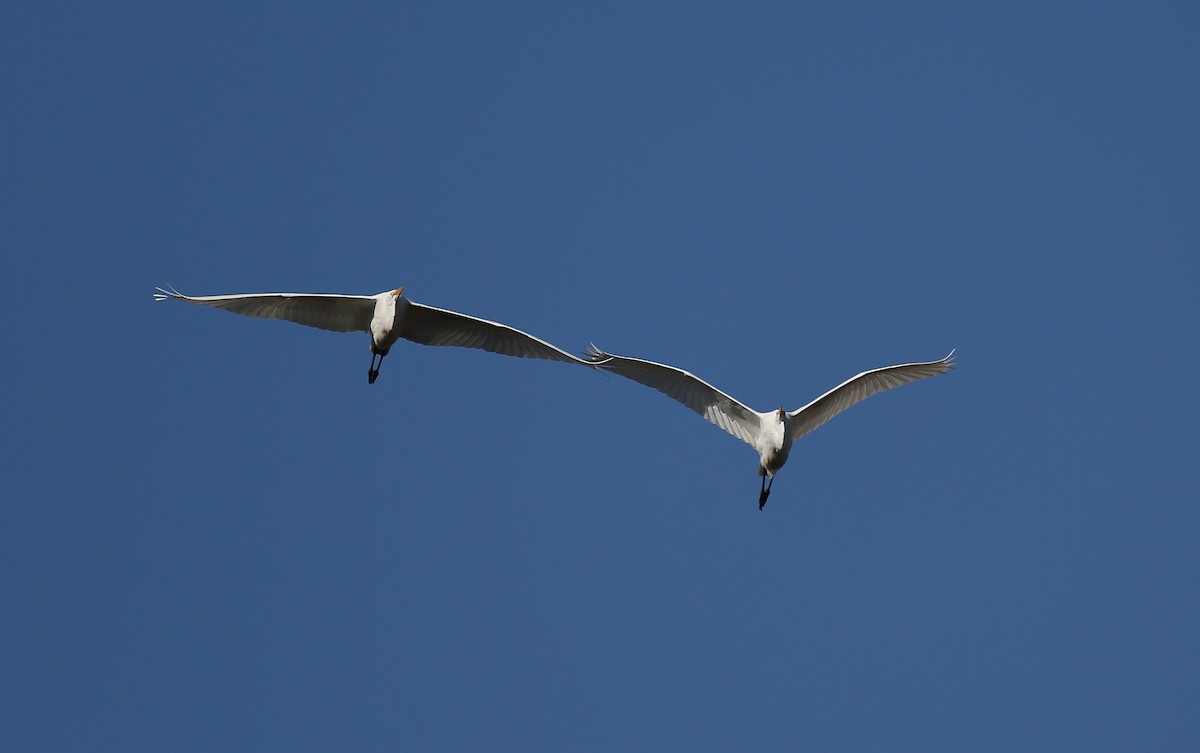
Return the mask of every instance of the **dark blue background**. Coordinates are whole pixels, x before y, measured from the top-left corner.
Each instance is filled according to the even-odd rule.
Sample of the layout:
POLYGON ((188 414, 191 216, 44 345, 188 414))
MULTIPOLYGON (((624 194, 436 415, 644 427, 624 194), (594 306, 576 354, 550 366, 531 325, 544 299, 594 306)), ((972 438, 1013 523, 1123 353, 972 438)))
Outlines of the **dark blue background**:
POLYGON ((1198 30, 1195 3, 316 3, 206 4, 13 2, 0 25, 5 466, 0 545, 3 734, 6 750, 1037 751, 1193 750, 1198 740, 1197 451, 1198 30), (860 370, 959 352, 959 370, 870 400, 801 441, 760 514, 754 452, 660 395, 629 382, 566 366, 399 343, 374 387, 365 384, 369 340, 150 300, 155 284, 200 294, 282 290, 371 294, 403 285, 414 300, 505 321, 576 352, 588 343, 686 367, 758 409, 799 406, 860 370))

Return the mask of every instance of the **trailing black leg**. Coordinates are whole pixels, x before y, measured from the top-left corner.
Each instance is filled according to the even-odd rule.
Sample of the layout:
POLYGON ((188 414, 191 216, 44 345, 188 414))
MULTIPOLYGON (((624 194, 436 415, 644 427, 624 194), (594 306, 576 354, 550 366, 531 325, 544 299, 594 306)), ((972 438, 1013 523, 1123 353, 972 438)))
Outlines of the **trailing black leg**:
POLYGON ((376 358, 378 358, 378 365, 381 366, 383 356, 382 354, 372 353, 372 357, 371 364, 369 368, 368 377, 369 384, 375 383, 379 373, 379 369, 376 363, 376 358))
POLYGON ((768 476, 764 473, 762 476, 762 483, 760 491, 759 504, 759 508, 761 511, 764 507, 771 490, 771 486, 773 485, 773 477, 770 477, 770 483, 768 483, 768 476))

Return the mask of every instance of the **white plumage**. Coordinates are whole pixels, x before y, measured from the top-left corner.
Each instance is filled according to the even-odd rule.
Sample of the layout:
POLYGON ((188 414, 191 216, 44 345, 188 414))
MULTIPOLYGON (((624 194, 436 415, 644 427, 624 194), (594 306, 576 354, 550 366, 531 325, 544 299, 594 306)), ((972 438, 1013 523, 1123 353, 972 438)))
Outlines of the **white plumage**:
POLYGON ((339 332, 363 331, 370 333, 372 359, 369 371, 369 383, 374 383, 378 375, 377 357, 380 365, 394 343, 401 338, 426 345, 476 348, 509 356, 559 361, 591 366, 587 362, 547 342, 504 324, 413 302, 404 296, 402 287, 372 296, 335 294, 265 293, 189 297, 173 289, 156 288, 155 300, 179 300, 221 309, 246 316, 284 320, 312 327, 339 332))
POLYGON ((678 401, 729 433, 754 447, 759 456, 759 474, 763 477, 759 501, 760 510, 765 505, 775 475, 785 463, 793 442, 848 408, 873 395, 901 385, 946 373, 954 366, 953 351, 944 358, 936 361, 895 365, 863 372, 849 379, 803 407, 787 412, 781 407, 774 411, 762 412, 753 409, 683 369, 651 361, 606 353, 593 345, 588 349, 589 363, 655 389, 678 401))

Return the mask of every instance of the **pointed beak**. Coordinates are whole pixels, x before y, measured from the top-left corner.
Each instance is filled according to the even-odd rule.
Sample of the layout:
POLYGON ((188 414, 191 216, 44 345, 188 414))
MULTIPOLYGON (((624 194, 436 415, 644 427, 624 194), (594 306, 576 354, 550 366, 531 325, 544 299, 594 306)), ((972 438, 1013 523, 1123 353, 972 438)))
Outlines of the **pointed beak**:
POLYGON ((401 295, 404 289, 404 287, 402 286, 392 291, 394 296, 398 296, 397 297, 401 295))

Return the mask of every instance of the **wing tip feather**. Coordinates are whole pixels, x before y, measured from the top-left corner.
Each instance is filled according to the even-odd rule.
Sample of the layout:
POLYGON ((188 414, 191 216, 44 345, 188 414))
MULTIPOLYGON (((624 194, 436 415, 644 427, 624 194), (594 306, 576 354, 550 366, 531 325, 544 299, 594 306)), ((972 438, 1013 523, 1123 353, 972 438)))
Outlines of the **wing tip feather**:
POLYGON ((153 297, 155 301, 161 301, 171 299, 185 299, 186 297, 171 285, 167 283, 165 288, 156 286, 155 290, 159 292, 154 293, 153 297))
POLYGON ((606 363, 610 362, 614 359, 613 355, 606 352, 601 349, 593 343, 589 343, 584 352, 585 358, 585 362, 589 365, 596 367, 602 366, 606 363))

